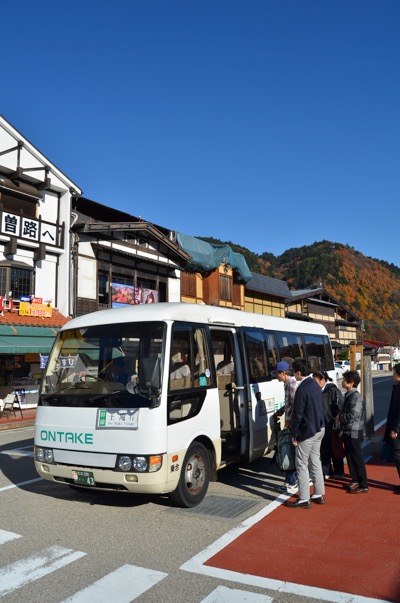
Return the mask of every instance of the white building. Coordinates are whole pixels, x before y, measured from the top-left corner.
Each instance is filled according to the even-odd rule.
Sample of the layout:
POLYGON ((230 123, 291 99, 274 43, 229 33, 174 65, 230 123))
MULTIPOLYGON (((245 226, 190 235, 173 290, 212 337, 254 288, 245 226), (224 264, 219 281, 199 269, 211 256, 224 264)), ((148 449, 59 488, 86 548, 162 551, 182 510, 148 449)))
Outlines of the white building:
POLYGON ((81 194, 80 189, 4 118, 0 115, 0 388, 11 388, 6 391, 0 389, 0 398, 13 389, 34 386, 40 376, 40 354, 46 354, 50 349, 58 328, 68 320, 71 314, 71 280, 70 261, 71 237, 70 233, 72 196, 81 194))
POLYGON ((71 196, 81 193, 80 189, 55 166, 10 124, 0 115, 0 289, 0 295, 7 295, 11 290, 11 297, 18 305, 21 296, 34 296, 43 300, 49 300, 65 316, 70 315, 70 240, 71 196))

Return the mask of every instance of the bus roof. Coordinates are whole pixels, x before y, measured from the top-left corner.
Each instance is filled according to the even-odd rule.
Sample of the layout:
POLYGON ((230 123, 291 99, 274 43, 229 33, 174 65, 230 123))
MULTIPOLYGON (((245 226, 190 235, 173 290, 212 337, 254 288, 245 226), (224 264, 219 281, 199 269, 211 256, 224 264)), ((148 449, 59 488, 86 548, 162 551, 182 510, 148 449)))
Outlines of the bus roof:
POLYGON ((86 314, 76 318, 64 325, 60 331, 97 325, 150 321, 177 321, 210 324, 208 325, 259 327, 269 330, 298 332, 303 333, 313 333, 327 335, 325 327, 321 324, 282 318, 208 305, 177 302, 160 302, 162 303, 130 305, 122 307, 108 309, 86 314))

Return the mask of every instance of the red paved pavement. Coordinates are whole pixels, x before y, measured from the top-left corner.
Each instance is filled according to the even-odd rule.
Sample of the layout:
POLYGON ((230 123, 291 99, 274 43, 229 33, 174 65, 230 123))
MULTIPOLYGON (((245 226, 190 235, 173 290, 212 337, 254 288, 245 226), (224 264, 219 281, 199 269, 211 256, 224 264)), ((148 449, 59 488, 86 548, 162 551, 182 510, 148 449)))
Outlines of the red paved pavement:
POLYGON ((375 462, 366 466, 371 490, 365 495, 352 495, 343 489, 343 481, 330 479, 326 485, 326 505, 313 505, 311 509, 291 509, 281 505, 245 532, 225 548, 208 560, 206 565, 251 575, 394 602, 400 602, 400 496, 393 493, 391 486, 400 483, 394 465, 375 462))
POLYGON ((13 413, 6 413, 0 414, 0 430, 6 429, 19 428, 31 425, 33 425, 35 418, 36 412, 36 408, 29 409, 24 409, 22 412, 22 418, 20 413, 16 410, 15 416, 13 413))

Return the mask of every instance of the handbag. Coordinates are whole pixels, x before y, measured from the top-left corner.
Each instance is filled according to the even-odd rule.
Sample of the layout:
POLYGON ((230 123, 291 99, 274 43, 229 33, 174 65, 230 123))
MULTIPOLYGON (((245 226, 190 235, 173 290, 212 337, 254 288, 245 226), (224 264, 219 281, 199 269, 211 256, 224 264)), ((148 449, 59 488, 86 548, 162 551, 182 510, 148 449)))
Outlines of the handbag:
POLYGON ((295 468, 295 463, 294 459, 293 446, 291 438, 290 430, 286 428, 278 432, 277 436, 276 459, 277 464, 279 469, 283 471, 289 471, 295 468))
POLYGON ((342 459, 346 456, 343 438, 341 434, 339 429, 332 429, 331 443, 332 453, 333 458, 338 459, 342 459))

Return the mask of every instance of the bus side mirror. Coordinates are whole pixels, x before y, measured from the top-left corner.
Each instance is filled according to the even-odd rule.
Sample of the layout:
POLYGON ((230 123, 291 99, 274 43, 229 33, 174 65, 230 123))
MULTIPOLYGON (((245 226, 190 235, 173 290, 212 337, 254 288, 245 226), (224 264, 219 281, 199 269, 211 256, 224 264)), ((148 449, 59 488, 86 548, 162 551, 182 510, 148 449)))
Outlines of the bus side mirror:
POLYGON ((155 357, 151 357, 147 358, 142 358, 139 363, 139 390, 140 394, 150 399, 151 403, 150 408, 154 408, 160 405, 161 383, 161 368, 160 359, 155 357))

